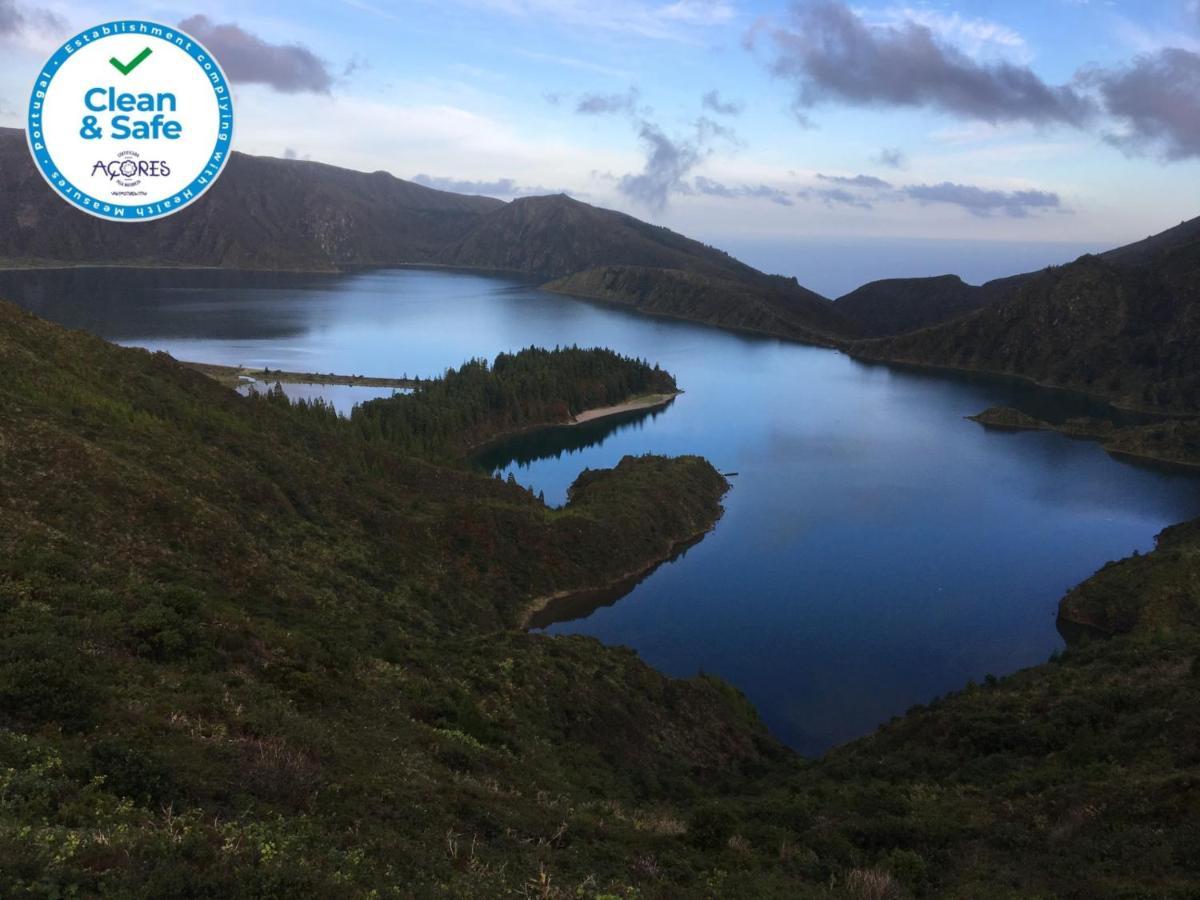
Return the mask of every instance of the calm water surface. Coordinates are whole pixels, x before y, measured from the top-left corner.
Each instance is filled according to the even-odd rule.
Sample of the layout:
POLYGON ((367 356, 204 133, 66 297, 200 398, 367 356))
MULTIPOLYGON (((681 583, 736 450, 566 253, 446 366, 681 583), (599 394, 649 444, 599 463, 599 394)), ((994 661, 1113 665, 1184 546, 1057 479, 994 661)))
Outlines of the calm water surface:
POLYGON ((489 462, 558 503, 581 468, 611 466, 628 453, 702 453, 723 471, 737 471, 717 530, 613 602, 570 612, 583 617, 548 625, 551 633, 580 633, 634 647, 647 662, 670 674, 718 673, 745 691, 778 736, 808 755, 867 732, 896 713, 991 673, 1001 674, 1045 660, 1061 643, 1053 622, 1061 593, 1109 560, 1149 549, 1158 529, 1200 513, 1200 478, 1117 462, 1093 444, 1052 434, 990 432, 962 417, 1001 402, 1055 418, 1095 410, 1089 402, 995 380, 939 377, 859 364, 838 353, 641 316, 543 293, 519 281, 450 272, 405 270, 327 277, 92 271, 0 276, 0 292, 51 318, 125 344, 166 350, 178 358, 270 368, 379 376, 434 375, 466 359, 534 345, 601 345, 659 362, 675 374, 686 393, 662 412, 523 438, 497 450, 489 462))

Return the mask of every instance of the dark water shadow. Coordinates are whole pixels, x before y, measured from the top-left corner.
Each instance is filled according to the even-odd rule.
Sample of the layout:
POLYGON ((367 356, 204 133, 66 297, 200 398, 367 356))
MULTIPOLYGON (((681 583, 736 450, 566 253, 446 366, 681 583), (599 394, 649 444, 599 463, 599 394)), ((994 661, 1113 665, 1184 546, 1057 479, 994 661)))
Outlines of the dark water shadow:
POLYGON ((602 443, 611 436, 623 431, 639 429, 666 412, 675 401, 671 400, 662 406, 646 409, 635 410, 569 426, 551 426, 520 433, 502 440, 481 450, 470 459, 471 465, 487 472, 502 471, 512 466, 525 467, 544 459, 559 459, 565 454, 572 454, 602 443))
POLYGON ((528 630, 541 630, 560 623, 585 619, 601 608, 610 607, 625 597, 661 567, 683 558, 691 548, 700 543, 706 535, 702 535, 677 544, 671 556, 643 571, 603 588, 575 592, 553 600, 529 617, 526 626, 528 630))
POLYGON ((912 381, 940 384, 956 384, 966 387, 979 388, 994 396, 999 402, 991 405, 1006 405, 1051 424, 1060 425, 1073 418, 1090 418, 1107 421, 1119 426, 1133 426, 1156 423, 1170 417, 1166 415, 1120 408, 1100 397, 1069 388, 1041 384, 1015 375, 938 367, 905 362, 879 361, 850 357, 855 364, 865 369, 879 369, 899 372, 912 381))
POLYGON ((242 303, 264 291, 307 291, 331 289, 351 277, 340 273, 306 273, 174 268, 72 267, 62 268, 0 270, 0 297, 67 328, 83 329, 111 341, 147 333, 147 328, 164 333, 198 333, 212 339, 290 339, 304 333, 302 324, 282 316, 267 317, 245 309, 242 303), (178 318, 182 312, 163 302, 168 293, 176 297, 194 295, 197 301, 212 305, 208 312, 185 326, 178 318), (224 315, 211 314, 219 308, 224 315))

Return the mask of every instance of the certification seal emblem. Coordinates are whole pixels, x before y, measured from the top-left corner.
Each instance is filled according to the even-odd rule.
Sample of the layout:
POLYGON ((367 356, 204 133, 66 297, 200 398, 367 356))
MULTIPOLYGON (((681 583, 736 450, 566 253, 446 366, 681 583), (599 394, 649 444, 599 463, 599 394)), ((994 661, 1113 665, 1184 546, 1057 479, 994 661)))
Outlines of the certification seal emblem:
POLYGON ((29 147, 38 170, 61 198, 89 214, 117 222, 149 221, 173 214, 196 200, 217 180, 228 161, 235 120, 229 84, 216 58, 194 38, 176 28, 141 20, 123 20, 90 27, 62 44, 39 73, 30 98, 26 131, 29 147))

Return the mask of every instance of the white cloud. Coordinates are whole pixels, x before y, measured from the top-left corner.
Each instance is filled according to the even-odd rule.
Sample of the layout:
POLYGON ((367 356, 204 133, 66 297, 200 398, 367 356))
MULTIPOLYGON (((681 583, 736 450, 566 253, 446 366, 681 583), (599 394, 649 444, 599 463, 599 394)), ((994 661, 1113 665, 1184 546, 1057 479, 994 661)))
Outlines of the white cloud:
POLYGON ((988 19, 964 16, 957 12, 943 12, 925 7, 891 6, 877 11, 860 11, 860 15, 870 24, 897 27, 910 22, 922 25, 947 42, 953 44, 974 58, 998 56, 1026 64, 1032 60, 1033 54, 1024 37, 1016 29, 988 19))

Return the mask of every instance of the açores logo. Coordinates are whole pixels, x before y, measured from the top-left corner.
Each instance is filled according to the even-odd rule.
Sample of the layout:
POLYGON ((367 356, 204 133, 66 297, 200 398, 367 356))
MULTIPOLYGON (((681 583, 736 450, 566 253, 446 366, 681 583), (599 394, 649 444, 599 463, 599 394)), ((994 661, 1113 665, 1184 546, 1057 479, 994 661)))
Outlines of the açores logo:
POLYGON ((172 214, 194 201, 215 182, 229 158, 234 118, 229 86, 220 65, 198 41, 177 29, 149 21, 115 21, 87 29, 64 43, 43 68, 34 86, 28 109, 27 138, 36 165, 52 188, 72 205, 100 218, 125 222, 146 221, 172 214))

